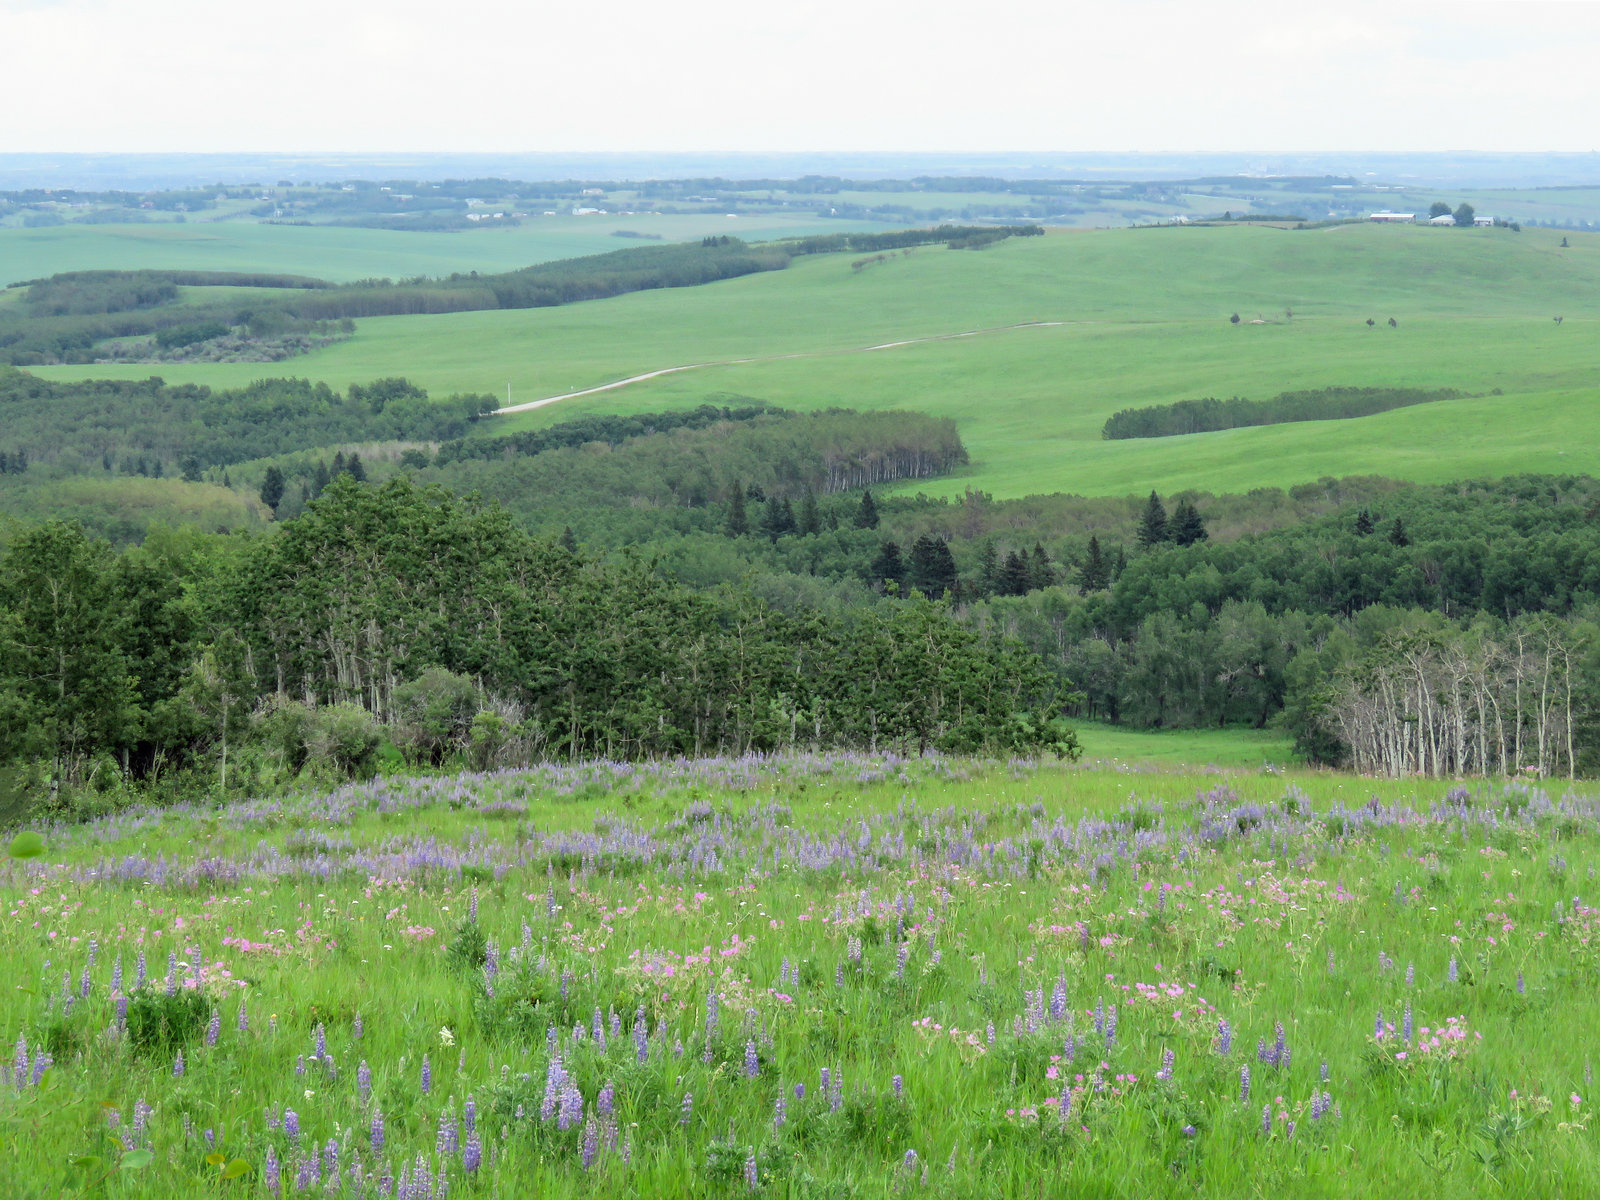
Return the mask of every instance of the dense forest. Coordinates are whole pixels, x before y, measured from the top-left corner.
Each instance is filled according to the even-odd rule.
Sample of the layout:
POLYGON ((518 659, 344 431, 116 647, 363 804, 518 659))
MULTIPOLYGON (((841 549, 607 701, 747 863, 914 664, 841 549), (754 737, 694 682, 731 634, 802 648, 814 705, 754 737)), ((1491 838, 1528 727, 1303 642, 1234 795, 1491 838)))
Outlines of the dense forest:
POLYGON ((0 560, 0 760, 11 786, 85 812, 140 787, 265 790, 314 772, 335 777, 370 774, 384 745, 418 764, 460 754, 485 767, 537 758, 741 752, 818 745, 1013 752, 1072 748, 1071 735, 1054 726, 1060 688, 1034 657, 1004 639, 964 626, 931 600, 888 601, 839 615, 781 611, 738 589, 701 594, 662 579, 637 560, 602 561, 522 533, 503 510, 396 479, 381 487, 340 474, 306 512, 270 537, 220 537, 167 529, 120 553, 66 523, 45 523, 17 535, 0 560))

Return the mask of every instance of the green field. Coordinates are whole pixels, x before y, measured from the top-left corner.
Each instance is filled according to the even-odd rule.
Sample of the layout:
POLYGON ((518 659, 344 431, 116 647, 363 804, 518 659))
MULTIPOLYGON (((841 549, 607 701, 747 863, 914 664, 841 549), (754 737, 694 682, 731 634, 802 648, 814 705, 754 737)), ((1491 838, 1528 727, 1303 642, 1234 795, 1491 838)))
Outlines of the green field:
POLYGON ((1297 761, 1291 739, 1274 731, 1243 728, 1147 731, 1087 721, 1070 722, 1081 740, 1085 762, 1097 766, 1174 769, 1185 768, 1258 769, 1266 767, 1280 768, 1297 761))
MULTIPOLYGON (((404 373, 436 392, 485 391, 523 402, 673 366, 755 360, 675 374, 515 416, 510 427, 552 422, 585 412, 649 411, 734 394, 794 407, 910 408, 956 419, 975 461, 966 473, 935 486, 954 493, 971 484, 1004 496, 1057 491, 1104 494, 1200 487, 1218 491, 1289 485, 1325 475, 1380 474, 1428 481, 1525 471, 1600 472, 1600 440, 1592 436, 1600 378, 1591 347, 1600 318, 1600 239, 1575 235, 1566 250, 1555 232, 1342 226, 1305 232, 1246 227, 1080 232, 1014 240, 981 252, 924 249, 856 272, 848 255, 800 259, 790 269, 696 288, 643 293, 560 308, 366 320, 353 339, 284 364, 162 365, 168 380, 235 385, 268 374, 304 374, 338 385, 404 373), (1454 387, 1481 398, 1415 407, 1355 421, 1253 428, 1174 439, 1102 442, 1099 427, 1118 408, 1211 395, 1265 399, 1281 391, 1329 386, 1454 387), (977 335, 867 351, 866 346, 975 331, 977 335)), ((41 367, 55 378, 149 375, 152 367, 41 367)))
POLYGON ((394 231, 354 227, 274 225, 247 220, 170 222, 143 224, 0 228, 0 286, 63 272, 87 270, 178 269, 302 274, 337 282, 380 277, 398 278, 472 271, 491 272, 511 270, 537 262, 606 252, 646 243, 612 235, 619 230, 661 234, 664 241, 677 241, 731 233, 752 240, 880 227, 873 224, 790 215, 727 217, 723 215, 531 216, 515 227, 449 232, 394 231))
POLYGON ((12 1050, 0 1094, 6 1196, 288 1195, 778 1197, 786 1200, 1017 1197, 1582 1197, 1600 1172, 1591 1087, 1599 911, 1577 898, 1597 859, 1594 797, 1503 785, 1381 782, 1318 775, 1204 774, 818 754, 799 758, 604 764, 375 782, 272 801, 133 812, 45 832, 37 858, 0 864, 0 940, 12 984, 0 998, 0 1029, 12 1050))

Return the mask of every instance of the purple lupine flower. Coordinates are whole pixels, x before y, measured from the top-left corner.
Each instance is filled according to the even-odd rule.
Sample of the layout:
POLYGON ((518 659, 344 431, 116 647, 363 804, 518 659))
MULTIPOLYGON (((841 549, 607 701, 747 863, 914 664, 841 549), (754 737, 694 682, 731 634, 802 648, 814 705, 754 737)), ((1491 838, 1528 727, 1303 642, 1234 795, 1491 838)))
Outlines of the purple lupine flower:
POLYGON ((1411 1004, 1408 1001, 1404 1009, 1402 1028, 1402 1039, 1407 1045, 1412 1041, 1413 1029, 1413 1021, 1411 1004))
POLYGON ((1219 1027, 1218 1051, 1221 1056, 1226 1057, 1230 1055, 1232 1046, 1233 1032, 1231 1025, 1226 1019, 1220 1019, 1219 1027))
POLYGON ((431 1090, 432 1074, 430 1061, 428 1055, 424 1053, 420 1073, 420 1089, 423 1094, 428 1094, 431 1090))
POLYGON ((988 1045, 992 1048, 995 1044, 996 1040, 996 1036, 995 1027, 992 1021, 988 1021, 986 1027, 986 1036, 988 1045))
POLYGON ((1385 1032, 1385 1022, 1381 1008, 1376 1015, 1374 1037, 1377 1039, 1382 1039, 1385 1032))
POLYGON ((787 1106, 784 1098, 781 1094, 776 1098, 773 1125, 775 1131, 780 1130, 786 1122, 787 1116, 787 1106))
POLYGON ((295 1072, 296 1076, 304 1076, 306 1072, 305 1056, 302 1054, 297 1056, 295 1072))
POLYGON ((1181 1131, 1185 1137, 1192 1138, 1197 1135, 1197 1129, 1191 1123, 1182 1127, 1181 1131))
POLYGON ((892 1076, 891 1084, 893 1093, 897 1099, 902 1098, 903 1092, 903 1077, 899 1073, 892 1076))
POLYGON ((1291 1120, 1286 1123, 1286 1136, 1291 1140, 1295 1137, 1296 1122, 1291 1120))
POLYGON ((280 1195, 281 1185, 281 1170, 275 1148, 269 1144, 264 1154, 263 1173, 264 1181, 269 1192, 275 1196, 280 1195))
POLYGON ((13 1058, 13 1073, 14 1087, 20 1090, 25 1084, 27 1076, 29 1061, 29 1050, 26 1042, 25 1035, 19 1034, 13 1058))
POLYGON ((82 972, 79 993, 80 998, 88 998, 91 992, 92 986, 92 981, 90 967, 86 965, 82 972))
POLYGON ((599 1139, 597 1124, 592 1115, 586 1123, 582 1143, 582 1155, 583 1167, 585 1171, 591 1169, 597 1155, 599 1139))
POLYGON ((582 1121, 583 1111, 583 1096, 569 1076, 561 1093, 557 1121, 557 1130, 564 1131, 575 1127, 582 1121))
POLYGON ((319 1021, 314 1032, 314 1051, 313 1058, 317 1060, 323 1059, 327 1053, 326 1033, 324 1024, 319 1021))
POLYGON ((1240 1103, 1245 1105, 1249 1102, 1251 1086, 1251 1073, 1248 1064, 1241 1066, 1240 1079, 1240 1103))
POLYGON ((835 981, 836 988, 842 988, 844 985, 844 967, 842 962, 836 964, 835 981))
POLYGON ((1284 1070, 1287 1066, 1287 1046, 1285 1029, 1281 1022, 1275 1022, 1275 1039, 1271 1054, 1271 1064, 1284 1070))
POLYGON ((747 1078, 755 1078, 759 1073, 759 1057, 755 1041, 749 1039, 746 1046, 744 1060, 744 1073, 747 1078))
POLYGON ((360 1040, 364 1034, 364 1024, 362 1014, 358 1011, 354 1016, 352 1023, 352 1032, 355 1039, 360 1040))
POLYGON ((1077 1046, 1077 1041, 1075 1035, 1068 1035, 1065 1040, 1064 1045, 1064 1062, 1070 1065, 1075 1061, 1077 1046))
POLYGON ((122 989, 123 977, 123 963, 122 956, 120 950, 113 964, 110 987, 113 994, 119 993, 122 989))
MULTIPOLYGON (((1106 1018, 1104 998, 1102 996, 1097 1002, 1094 1014, 1094 1027, 1097 1035, 1104 1036, 1106 1025, 1106 1018)), ((991 1035, 990 1042, 994 1041, 991 1035)))
POLYGON ((692 1093, 686 1092, 681 1103, 680 1118, 680 1125, 687 1126, 692 1118, 693 1106, 693 1098, 692 1093))
POLYGON ((1263 1135, 1270 1135, 1271 1131, 1271 1107, 1270 1103, 1263 1106, 1262 1121, 1262 1131, 1263 1135))
POLYGON ((469 918, 472 922, 476 923, 478 919, 478 893, 476 887, 474 887, 471 894, 469 910, 469 918))
POLYGON ((794 1094, 797 1101, 804 1099, 806 1089, 804 1082, 797 1082, 794 1086, 794 1094))
POLYGON ((1156 1074, 1156 1078, 1161 1081, 1170 1081, 1173 1076, 1173 1068, 1175 1060, 1175 1052, 1169 1047, 1163 1050, 1161 1067, 1156 1074))
POLYGON ((1116 1035, 1117 1017, 1117 1007, 1113 1005, 1107 1009, 1105 1028, 1105 1037, 1106 1047, 1108 1051, 1114 1048, 1116 1035))
MULTIPOLYGON (((36 1050, 31 1079, 31 1084, 36 1087, 40 1082, 44 1074, 53 1064, 53 1056, 41 1050, 36 1050)), ((181 1064, 181 1052, 178 1060, 181 1064)))
POLYGON ((118 994, 115 1003, 115 1020, 117 1025, 120 1029, 126 1024, 129 999, 127 995, 118 994))
POLYGON ((175 1078, 182 1077, 185 1071, 185 1062, 183 1052, 179 1049, 173 1066, 172 1073, 175 1078))
POLYGON ((220 1033, 221 1023, 220 1012, 217 1008, 213 1007, 205 1038, 206 1047, 216 1047, 220 1033))
POLYGON ((169 958, 168 973, 166 985, 166 995, 171 996, 176 994, 178 983, 178 971, 176 950, 169 951, 169 958))
POLYGON ((608 1080, 602 1087, 597 1095, 596 1102, 596 1111, 602 1119, 610 1118, 614 1110, 614 1085, 608 1080))
POLYGON ((247 1013, 247 1006, 246 1001, 241 1000, 236 1021, 236 1028, 238 1032, 243 1033, 248 1031, 249 1027, 249 1021, 247 1013))
POLYGON ((1449 961, 1447 975, 1448 981, 1452 984, 1458 983, 1459 977, 1458 965, 1456 958, 1452 956, 1449 961))
POLYGON ((315 1186, 318 1181, 319 1161, 317 1154, 313 1153, 301 1160, 296 1174, 295 1187, 296 1191, 306 1191, 315 1186))
POLYGON ((1415 969, 1414 962, 1408 962, 1405 974, 1405 985, 1409 988, 1414 987, 1415 983, 1415 969))
POLYGON ((1330 1076, 1330 1068, 1327 1061, 1323 1059, 1320 1069, 1320 1081, 1327 1082, 1330 1076))
POLYGON ((463 1129, 469 1135, 476 1131, 477 1106, 474 1098, 469 1095, 464 1104, 463 1129))
POLYGON ((1058 979, 1051 995, 1050 1006, 1050 1019, 1054 1024, 1065 1019, 1067 1000, 1067 989, 1064 971, 1058 975, 1058 979))
POLYGON ((300 1136, 300 1124, 298 1115, 294 1110, 285 1108, 282 1122, 284 1134, 291 1143, 297 1143, 300 1136))
POLYGON ((135 991, 144 985, 148 976, 147 961, 145 951, 141 949, 137 960, 134 987, 135 991))
POLYGON ((141 1096, 135 1102, 132 1126, 132 1132, 135 1138, 142 1140, 145 1134, 149 1120, 154 1110, 141 1096))
POLYGON ((753 1148, 748 1152, 744 1167, 744 1176, 747 1189, 752 1192, 759 1189, 758 1164, 753 1148))
POLYGON ((372 1151, 376 1155, 383 1149, 385 1141, 385 1131, 383 1115, 380 1109, 374 1109, 370 1127, 370 1143, 372 1151))
POLYGON ((362 1059, 358 1065, 357 1076, 358 1095, 363 1104, 369 1100, 371 1092, 371 1072, 366 1060, 362 1059))
POLYGON ((1327 1093, 1314 1092, 1312 1098, 1310 1114, 1310 1119, 1314 1121, 1320 1120, 1326 1110, 1323 1101, 1323 1097, 1327 1093))
POLYGON ((324 1146, 322 1158, 322 1175, 332 1183, 336 1183, 339 1173, 338 1159, 339 1151, 339 1144, 337 1140, 330 1137, 324 1146))
POLYGON ((472 1174, 477 1172, 482 1162, 482 1149, 479 1135, 474 1131, 468 1135, 463 1152, 463 1168, 466 1173, 472 1174))
POLYGON ((1525 985, 1523 973, 1520 969, 1517 974, 1516 989, 1518 995, 1525 995, 1525 985))

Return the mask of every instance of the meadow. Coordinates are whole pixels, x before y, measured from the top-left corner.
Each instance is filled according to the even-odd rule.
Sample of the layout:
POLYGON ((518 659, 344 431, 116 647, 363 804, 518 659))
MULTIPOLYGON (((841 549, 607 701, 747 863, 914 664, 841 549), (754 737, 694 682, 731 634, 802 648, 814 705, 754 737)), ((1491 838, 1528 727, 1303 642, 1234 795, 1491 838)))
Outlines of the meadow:
POLYGON ((495 774, 393 779, 219 809, 130 810, 19 841, 0 872, 1 934, 13 985, 0 1002, 0 1030, 15 1049, 0 1096, 8 1196, 234 1194, 248 1196, 1140 1196, 1588 1195, 1600 1164, 1590 1111, 1599 912, 1592 904, 1600 799, 1558 783, 1383 782, 1321 774, 818 755, 791 758, 558 766, 495 774))
MULTIPOLYGON (((438 394, 478 390, 524 403, 674 366, 714 364, 515 414, 499 428, 533 427, 588 412, 641 412, 745 395, 789 407, 909 408, 956 419, 974 460, 970 469, 935 486, 954 495, 971 485, 1004 497, 1059 490, 1099 495, 1196 487, 1224 491, 1297 484, 1323 475, 1382 474, 1428 482, 1525 470, 1600 471, 1600 448, 1590 436, 1595 376, 1589 344, 1600 310, 1594 281, 1600 242, 1574 233, 1566 249, 1555 232, 1344 226, 1300 231, 1253 227, 1068 232, 1007 242, 979 252, 927 248, 858 269, 843 255, 801 259, 786 271, 551 309, 365 319, 352 339, 269 369, 310 375, 338 387, 400 372, 438 394), (1328 386, 1454 387, 1477 397, 1342 422, 1319 422, 1134 442, 1101 442, 1103 420, 1120 408, 1214 395, 1265 399, 1280 392, 1328 386)), ((247 364, 162 364, 168 380, 237 386, 268 370, 247 364)), ((150 366, 39 367, 54 378, 147 375, 150 366)))

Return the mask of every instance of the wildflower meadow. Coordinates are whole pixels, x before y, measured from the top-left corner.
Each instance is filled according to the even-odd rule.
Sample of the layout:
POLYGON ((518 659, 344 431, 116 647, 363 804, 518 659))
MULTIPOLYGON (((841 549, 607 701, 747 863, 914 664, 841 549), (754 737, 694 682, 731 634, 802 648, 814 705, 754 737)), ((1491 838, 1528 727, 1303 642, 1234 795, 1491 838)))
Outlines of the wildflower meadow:
POLYGON ((846 754, 539 768, 490 774, 401 778, 228 807, 137 810, 21 835, 0 873, 3 948, 0 1191, 5 1196, 472 1197, 687 1196, 1587 1196, 1600 1178, 1600 1128, 1591 1118, 1600 964, 1600 795, 1558 782, 1378 782, 1328 774, 1152 771, 846 754))

